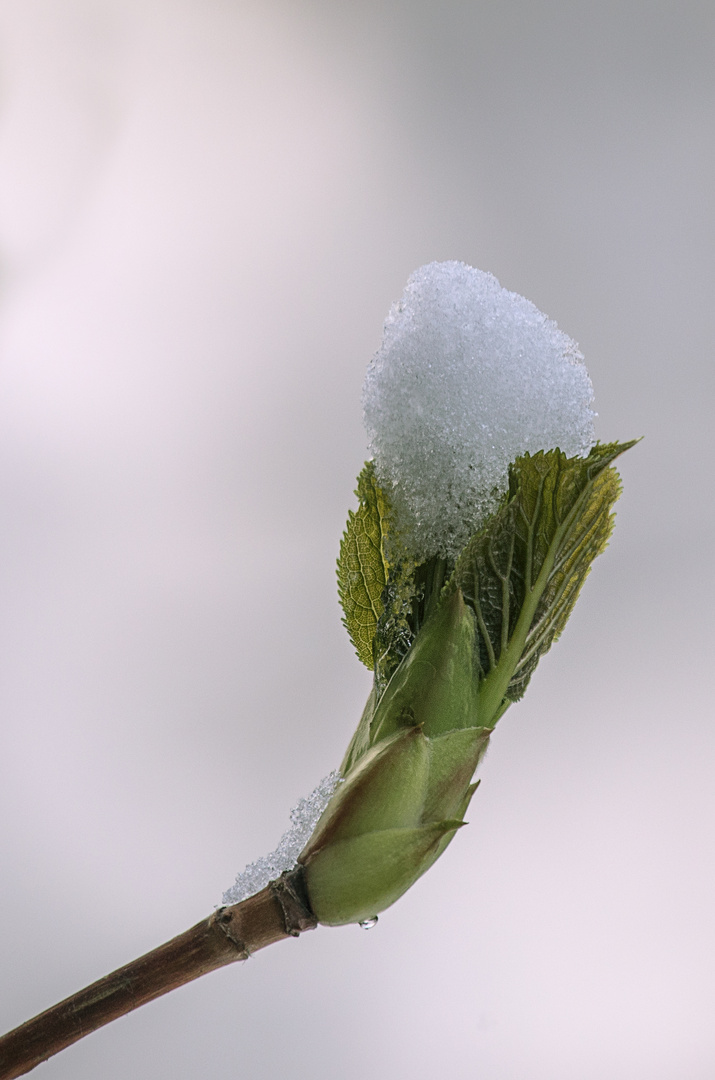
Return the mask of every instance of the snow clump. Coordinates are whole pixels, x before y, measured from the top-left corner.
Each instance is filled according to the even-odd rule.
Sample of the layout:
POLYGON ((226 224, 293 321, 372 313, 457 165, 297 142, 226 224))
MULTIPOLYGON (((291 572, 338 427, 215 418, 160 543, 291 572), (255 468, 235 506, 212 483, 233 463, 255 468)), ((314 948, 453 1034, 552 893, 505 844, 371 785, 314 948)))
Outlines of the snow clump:
POLYGON ((234 885, 223 894, 222 901, 224 905, 237 903, 258 892, 288 869, 292 870, 296 865, 298 856, 308 841, 337 786, 342 780, 338 772, 333 771, 321 781, 311 794, 300 799, 290 814, 291 825, 283 835, 277 847, 274 851, 250 864, 237 876, 234 885))
POLYGON ((501 287, 495 277, 458 261, 428 263, 410 276, 402 299, 393 305, 385 324, 382 344, 368 368, 363 391, 364 419, 377 477, 390 499, 401 550, 421 562, 435 553, 453 559, 498 504, 507 488, 508 466, 519 455, 558 447, 569 456, 587 454, 595 440, 592 384, 577 345, 528 300, 501 287))

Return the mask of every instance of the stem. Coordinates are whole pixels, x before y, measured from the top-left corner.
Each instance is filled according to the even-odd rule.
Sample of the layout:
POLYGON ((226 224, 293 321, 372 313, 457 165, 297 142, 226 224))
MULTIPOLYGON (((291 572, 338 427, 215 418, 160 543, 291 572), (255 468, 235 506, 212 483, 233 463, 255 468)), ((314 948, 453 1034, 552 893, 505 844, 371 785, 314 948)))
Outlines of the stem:
POLYGON ((59 1003, 0 1038, 0 1080, 8 1080, 23 1075, 45 1060, 93 1031, 148 1002, 211 971, 238 960, 244 960, 261 948, 315 927, 317 922, 309 906, 302 876, 302 868, 297 867, 241 903, 219 909, 187 931, 59 1003))

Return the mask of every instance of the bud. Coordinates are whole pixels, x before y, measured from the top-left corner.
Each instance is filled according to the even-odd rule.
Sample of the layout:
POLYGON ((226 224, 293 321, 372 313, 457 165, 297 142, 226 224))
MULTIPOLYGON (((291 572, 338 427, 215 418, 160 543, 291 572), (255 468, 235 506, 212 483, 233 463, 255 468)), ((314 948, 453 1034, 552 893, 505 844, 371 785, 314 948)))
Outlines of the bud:
POLYGON ((425 624, 408 653, 393 675, 380 701, 371 724, 371 742, 384 737, 408 723, 423 725, 427 736, 478 725, 478 670, 476 662, 476 629, 474 612, 465 604, 461 590, 457 588, 438 608, 433 617, 425 624))
POLYGON ((369 920, 394 903, 432 864, 463 822, 447 821, 410 829, 388 829, 333 843, 309 858, 305 867, 305 880, 312 910, 320 923, 335 926, 369 920))
POLYGON ((456 593, 424 627, 407 657, 397 669, 376 710, 367 714, 372 745, 356 760, 337 789, 298 861, 303 867, 312 909, 321 924, 338 925, 370 919, 392 904, 433 864, 459 828, 475 788, 470 779, 488 744, 491 729, 465 725, 476 716, 474 691, 466 681, 472 678, 473 616, 456 593))

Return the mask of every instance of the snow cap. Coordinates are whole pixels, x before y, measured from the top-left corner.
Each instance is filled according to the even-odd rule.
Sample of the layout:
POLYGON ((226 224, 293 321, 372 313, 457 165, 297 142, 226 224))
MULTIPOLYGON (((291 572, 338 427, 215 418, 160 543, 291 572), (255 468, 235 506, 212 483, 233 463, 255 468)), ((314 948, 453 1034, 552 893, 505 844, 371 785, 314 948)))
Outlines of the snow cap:
POLYGON ((438 553, 453 559, 498 504, 507 487, 509 465, 517 456, 558 447, 569 456, 587 454, 595 440, 592 384, 577 345, 527 299, 502 287, 494 276, 458 261, 428 263, 410 275, 402 299, 394 304, 386 320, 381 348, 368 366, 363 392, 365 426, 378 480, 390 498, 401 551, 421 561, 438 553))

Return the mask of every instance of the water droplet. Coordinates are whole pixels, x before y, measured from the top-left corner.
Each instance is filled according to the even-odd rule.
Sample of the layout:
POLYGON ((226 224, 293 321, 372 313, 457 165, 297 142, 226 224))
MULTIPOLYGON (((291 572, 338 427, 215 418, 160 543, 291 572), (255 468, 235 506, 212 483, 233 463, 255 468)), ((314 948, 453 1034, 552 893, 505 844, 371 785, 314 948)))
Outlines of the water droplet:
POLYGON ((377 924, 378 920, 378 915, 373 917, 362 921, 358 925, 363 929, 368 930, 372 928, 377 924))

